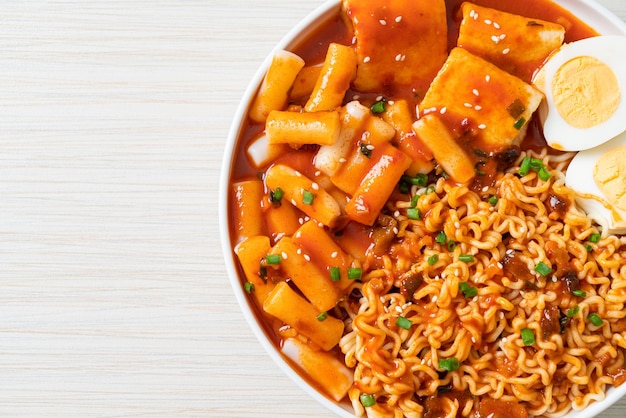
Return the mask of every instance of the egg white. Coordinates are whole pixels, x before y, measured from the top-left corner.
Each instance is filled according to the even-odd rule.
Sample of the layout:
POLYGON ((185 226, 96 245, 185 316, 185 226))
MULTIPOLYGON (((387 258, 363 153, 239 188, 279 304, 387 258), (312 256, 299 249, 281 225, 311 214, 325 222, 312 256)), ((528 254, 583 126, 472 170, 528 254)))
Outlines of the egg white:
POLYGON ((535 86, 544 92, 545 99, 539 109, 539 116, 543 126, 543 132, 547 143, 554 148, 566 151, 578 151, 593 148, 611 139, 626 130, 626 65, 626 36, 609 35, 589 38, 566 44, 551 57, 535 78, 535 86), (617 78, 620 90, 620 101, 614 114, 604 122, 595 126, 584 129, 573 127, 560 115, 556 107, 552 91, 552 82, 557 71, 562 65, 575 58, 584 56, 589 56, 597 59, 610 67, 617 78))
POLYGON ((602 227, 604 234, 626 234, 626 212, 611 204, 596 184, 593 177, 595 164, 601 156, 612 149, 621 146, 626 146, 626 131, 607 142, 595 148, 579 152, 572 160, 566 172, 566 185, 576 191, 576 202, 586 213, 602 227))

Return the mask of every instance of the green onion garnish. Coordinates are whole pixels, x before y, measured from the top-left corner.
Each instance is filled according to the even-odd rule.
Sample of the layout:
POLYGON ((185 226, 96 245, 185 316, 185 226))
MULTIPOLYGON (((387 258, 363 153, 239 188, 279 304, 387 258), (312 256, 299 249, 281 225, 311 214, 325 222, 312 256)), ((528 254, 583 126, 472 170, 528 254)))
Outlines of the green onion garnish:
POLYGON ((589 252, 593 251, 593 247, 591 245, 587 244, 583 244, 584 248, 589 252))
POLYGON ((520 117, 513 125, 516 130, 520 130, 524 125, 526 121, 527 120, 523 117, 520 117))
POLYGON ((462 282, 460 283, 459 284, 459 289, 463 294, 466 298, 471 298, 475 296, 477 296, 478 292, 477 288, 475 287, 470 286, 467 282, 462 282))
POLYGON ((270 254, 266 255, 266 264, 271 265, 276 265, 281 263, 281 255, 275 254, 270 254))
POLYGON ((244 285, 244 290, 249 294, 255 291, 255 285, 251 282, 246 282, 244 285))
POLYGON ((445 244, 447 241, 447 237, 444 231, 440 231, 437 235, 435 239, 436 242, 440 244, 445 244))
POLYGON ((586 297, 586 292, 580 289, 577 289, 572 291, 572 294, 577 297, 586 297))
POLYGON ((538 177, 543 181, 547 181, 551 176, 551 174, 545 166, 542 166, 538 172, 538 177))
POLYGON ((488 203, 494 206, 496 205, 499 199, 495 194, 488 199, 488 203))
POLYGON ((542 262, 540 262, 535 266, 534 270, 541 275, 545 277, 545 276, 549 275, 552 271, 552 269, 542 262))
POLYGON ((362 269, 360 268, 348 268, 348 279, 353 280, 360 280, 362 276, 362 269))
POLYGON ((575 306, 567 310, 567 317, 570 318, 571 318, 578 314, 580 309, 579 306, 575 306))
POLYGON ((327 319, 328 317, 328 313, 326 312, 322 312, 316 316, 317 320, 319 321, 323 321, 327 319))
POLYGON ((428 177, 426 174, 422 174, 418 173, 415 177, 412 177, 407 175, 403 175, 400 179, 407 183, 408 183, 413 185, 422 187, 426 185, 428 181, 428 177))
POLYGON ((439 367, 441 370, 448 371, 454 371, 459 369, 460 365, 460 363, 458 359, 454 357, 450 357, 452 358, 443 359, 439 359, 439 367))
POLYGON ((340 281, 341 277, 340 268, 338 267, 330 267, 329 271, 330 273, 331 280, 332 282, 336 282, 340 281))
POLYGON ((450 252, 453 252, 455 250, 456 246, 457 245, 455 241, 450 240, 447 244, 447 247, 450 252))
POLYGON ((592 243, 597 243, 599 242, 601 238, 601 234, 597 233, 593 233, 589 238, 589 241, 592 243))
POLYGON ((401 328, 408 330, 411 328, 412 322, 412 321, 404 317, 400 316, 399 316, 396 322, 396 325, 401 328))
POLYGON ((438 262, 439 258, 438 254, 433 254, 435 255, 431 255, 427 260, 427 261, 430 266, 432 266, 438 262))
POLYGON ((470 254, 463 254, 459 255, 459 261, 466 262, 473 262, 474 260, 474 256, 470 254))
POLYGON ((370 407, 375 405, 376 401, 374 395, 370 394, 365 394, 365 393, 360 395, 359 399, 363 407, 370 407))
POLYGON ((412 197, 410 205, 411 205, 411 208, 415 208, 417 205, 420 195, 417 195, 417 194, 412 197))
POLYGON ((416 220, 420 220, 421 218, 421 212, 419 208, 408 208, 407 211, 407 216, 409 219, 416 220))
POLYGON ((313 193, 306 190, 303 193, 303 203, 307 205, 312 205, 314 200, 314 195, 313 193))
POLYGON ((424 194, 428 194, 434 192, 435 190, 435 186, 431 185, 427 187, 426 188, 424 192, 424 194))
POLYGON ((535 344, 535 338, 534 331, 531 329, 527 328, 523 328, 521 331, 521 335, 522 341, 525 346, 530 346, 535 344))
POLYGON ((384 100, 380 100, 371 105, 371 109, 372 113, 377 114, 379 114, 385 112, 386 108, 386 103, 384 100))
POLYGON ((270 201, 276 203, 280 202, 283 196, 284 196, 284 192, 281 188, 277 188, 277 189, 271 192, 270 193, 270 201))
POLYGON ((527 175, 530 170, 531 157, 525 157, 520 165, 520 167, 518 173, 519 175, 523 176, 527 175))
POLYGON ((604 322, 599 316, 599 315, 595 313, 590 313, 592 314, 589 314, 588 318, 591 323, 596 326, 601 326, 604 322))

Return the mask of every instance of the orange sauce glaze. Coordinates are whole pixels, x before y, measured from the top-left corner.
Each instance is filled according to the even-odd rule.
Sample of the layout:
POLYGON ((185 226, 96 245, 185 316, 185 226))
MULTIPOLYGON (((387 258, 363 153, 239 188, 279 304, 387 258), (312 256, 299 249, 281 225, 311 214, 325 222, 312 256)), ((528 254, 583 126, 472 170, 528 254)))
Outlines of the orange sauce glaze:
MULTIPOLYGON (((475 4, 525 16, 560 23, 566 28, 565 42, 569 42, 596 35, 595 31, 558 5, 546 0, 474 0, 475 4)), ((339 14, 324 24, 293 50, 304 59, 308 66, 323 62, 329 43, 335 42, 350 46, 352 42, 352 34, 339 14)), ((242 129, 236 150, 233 169, 231 175, 231 182, 260 175, 248 162, 244 152, 246 144, 262 132, 263 126, 247 120, 242 129)), ((461 18, 459 9, 464 0, 446 0, 448 19, 448 48, 455 46, 461 18)), ((522 148, 537 148, 545 145, 540 126, 536 120, 531 120, 522 148)), ((277 345, 281 344, 279 329, 281 325, 274 319, 265 317, 264 325, 267 335, 271 337, 277 345)), ((313 154, 306 152, 297 157, 292 152, 280 158, 282 161, 302 169, 303 162, 310 162, 313 154)), ((366 228, 350 224, 341 234, 367 234, 366 228)), ((620 384, 626 379, 624 370, 617 370, 615 378, 616 383, 620 384)), ((374 95, 369 96, 360 94, 362 100, 374 100, 374 95)), ((353 92, 347 92, 346 102, 351 100, 353 92)), ((336 238, 341 241, 341 235, 336 238)), ((393 99, 398 97, 388 97, 393 99)))

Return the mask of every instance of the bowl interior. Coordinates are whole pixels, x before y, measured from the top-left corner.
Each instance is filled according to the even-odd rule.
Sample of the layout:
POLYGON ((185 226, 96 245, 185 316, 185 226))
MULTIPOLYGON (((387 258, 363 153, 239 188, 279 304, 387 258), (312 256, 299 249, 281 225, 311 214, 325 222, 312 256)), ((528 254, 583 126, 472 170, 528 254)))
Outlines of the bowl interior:
MULTIPOLYGON (((288 360, 281 355, 265 331, 264 327, 257 317, 256 310, 249 298, 245 295, 239 274, 238 263, 232 250, 233 244, 229 228, 229 188, 232 172, 238 149, 238 139, 245 125, 246 115, 273 56, 273 51, 268 56, 253 77, 246 90, 234 116, 226 143, 220 180, 219 203, 219 215, 221 240, 228 276, 236 297, 246 319, 258 340, 270 356, 282 370, 288 376, 311 397, 339 416, 350 418, 354 417, 351 406, 346 402, 339 404, 322 394, 296 371, 288 360)), ((602 35, 626 35, 626 23, 599 4, 591 0, 558 0, 554 1, 569 11, 602 35)), ((322 25, 338 13, 341 3, 337 0, 329 0, 311 13, 286 34, 284 38, 275 46, 274 50, 293 49, 322 25)), ((626 384, 616 388, 610 388, 604 400, 592 404, 583 410, 569 412, 567 418, 589 418, 597 415, 609 407, 626 394, 626 384)))

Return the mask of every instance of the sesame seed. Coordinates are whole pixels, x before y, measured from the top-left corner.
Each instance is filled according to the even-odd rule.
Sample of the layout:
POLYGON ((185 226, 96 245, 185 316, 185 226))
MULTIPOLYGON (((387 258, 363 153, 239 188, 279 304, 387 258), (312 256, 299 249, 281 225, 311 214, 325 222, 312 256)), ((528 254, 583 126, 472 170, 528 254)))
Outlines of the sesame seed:
POLYGON ((393 216, 397 218, 398 217, 400 216, 400 212, 397 210, 396 210, 393 215, 393 216))
POLYGON ((339 160, 340 163, 345 163, 347 161, 346 158, 341 157, 339 160))
POLYGON ((397 54, 395 58, 396 61, 400 61, 402 57, 402 54, 397 54))
POLYGON ((371 58, 369 56, 365 56, 367 57, 364 57, 363 62, 366 63, 370 62, 371 58))
POLYGON ((505 55, 509 53, 510 52, 510 48, 507 48, 503 50, 502 53, 503 54, 505 55))
POLYGON ((319 223, 317 224, 319 228, 323 228, 324 226, 325 225, 321 222, 317 222, 319 223))
POLYGON ((282 258, 286 260, 288 258, 288 254, 286 252, 282 252, 281 257, 282 255, 282 258))
POLYGON ((475 14, 476 13, 474 9, 472 9, 469 14, 469 16, 473 18, 475 14))
POLYGON ((475 96, 479 96, 479 93, 477 89, 473 89, 472 92, 475 96))
POLYGON ((297 254, 301 255, 302 253, 302 249, 300 248, 298 248, 296 252, 297 252, 297 254))
POLYGON ((397 235, 399 231, 397 227, 394 227, 393 230, 394 234, 397 235))
POLYGON ((500 40, 504 40, 506 38, 506 34, 501 34, 499 37, 500 40))
POLYGON ((295 173, 297 177, 302 177, 302 174, 300 172, 296 171, 295 173))
POLYGON ((503 269, 503 265, 500 261, 499 263, 498 261, 497 266, 499 269, 503 269))
POLYGON ((301 236, 301 231, 297 231, 295 235, 295 238, 299 239, 301 236))
POLYGON ((398 313, 402 313, 403 312, 402 307, 396 305, 395 308, 395 309, 398 313))
POLYGON ((493 22, 491 20, 487 19, 485 19, 484 22, 485 24, 489 25, 493 22))
POLYGON ((507 342, 507 338, 505 337, 504 337, 501 339, 502 343, 506 343, 507 342))
POLYGON ((385 303, 385 301, 384 297, 381 296, 379 299, 381 303, 385 303))
POLYGON ((454 272, 455 277, 460 277, 460 273, 458 269, 454 272))
POLYGON ((319 190, 319 185, 317 183, 313 182, 311 186, 313 190, 319 190))
POLYGON ((309 255, 305 254, 303 256, 306 261, 310 261, 311 259, 309 255))
POLYGON ((358 100, 360 99, 360 95, 356 94, 353 96, 353 100, 358 100))
POLYGON ((482 188, 482 192, 487 192, 489 188, 487 187, 489 186, 486 186, 482 188))
POLYGON ((498 44, 500 40, 500 38, 498 36, 494 35, 492 37, 491 35, 491 39, 494 43, 498 44))
POLYGON ((321 170, 320 172, 319 170, 315 172, 314 175, 315 177, 316 175, 316 177, 321 175, 321 170))
POLYGON ((440 114, 445 114, 447 110, 447 108, 446 107, 442 107, 440 110, 440 114))
POLYGON ((476 105, 475 107, 474 105, 474 109, 478 111, 482 109, 482 106, 478 105, 476 105))
POLYGON ((385 98, 381 95, 380 95, 376 97, 376 101, 381 101, 385 98))
POLYGON ((476 296, 471 300, 476 303, 477 301, 478 303, 478 297, 476 296))
POLYGON ((496 22, 493 22, 493 24, 494 28, 499 29, 502 27, 496 22))
POLYGON ((297 206, 295 199, 291 199, 291 201, 292 205, 297 206))
POLYGON ((371 144, 367 144, 369 145, 366 145, 366 148, 371 151, 372 150, 376 149, 375 148, 375 146, 371 144))
POLYGON ((356 44, 357 42, 357 37, 355 36, 353 36, 352 40, 352 44, 356 44))
POLYGON ((468 102, 464 103, 464 106, 468 108, 470 108, 474 106, 470 103, 466 103, 468 102))
POLYGON ((379 22, 381 25, 385 26, 387 23, 388 22, 384 19, 380 19, 379 22))
POLYGON ((454 224, 455 228, 459 229, 461 225, 460 224, 458 221, 455 221, 454 224))
POLYGON ((402 16, 398 16, 395 18, 395 22, 397 23, 401 22, 402 18, 402 16))
POLYGON ((477 13, 475 13, 473 17, 474 20, 478 20, 479 14, 477 13))
POLYGON ((485 124, 482 124, 478 125, 478 128, 482 130, 482 129, 486 129, 487 126, 485 124))
POLYGON ((303 225, 304 221, 304 220, 303 218, 299 218, 298 221, 300 225, 303 225))
POLYGON ((485 81, 488 82, 489 82, 491 78, 490 75, 486 75, 485 77, 485 81))

